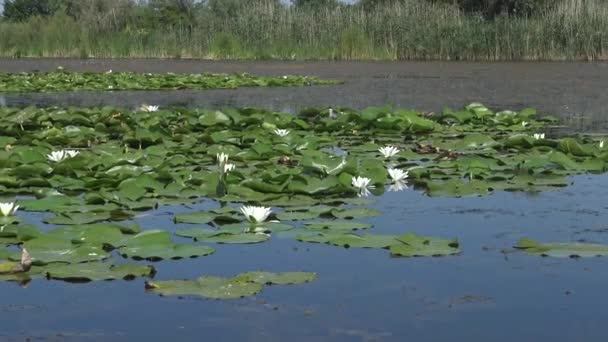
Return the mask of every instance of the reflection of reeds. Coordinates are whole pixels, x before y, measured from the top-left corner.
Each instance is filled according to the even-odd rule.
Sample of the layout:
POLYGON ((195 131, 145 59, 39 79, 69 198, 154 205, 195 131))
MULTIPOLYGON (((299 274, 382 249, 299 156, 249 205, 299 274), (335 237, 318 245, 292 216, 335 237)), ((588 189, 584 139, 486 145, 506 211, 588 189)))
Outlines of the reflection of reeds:
POLYGON ((455 60, 521 60, 604 59, 608 58, 608 3, 598 0, 563 0, 556 6, 535 17, 523 18, 500 16, 493 20, 484 20, 481 16, 465 15, 452 5, 435 5, 419 0, 406 0, 366 11, 358 7, 350 6, 317 10, 278 6, 267 4, 247 6, 233 17, 217 17, 206 11, 198 13, 195 27, 137 28, 137 21, 121 27, 85 21, 79 23, 62 13, 50 18, 35 18, 23 23, 0 23, 0 56, 110 57, 164 57, 275 59, 430 59, 455 60))

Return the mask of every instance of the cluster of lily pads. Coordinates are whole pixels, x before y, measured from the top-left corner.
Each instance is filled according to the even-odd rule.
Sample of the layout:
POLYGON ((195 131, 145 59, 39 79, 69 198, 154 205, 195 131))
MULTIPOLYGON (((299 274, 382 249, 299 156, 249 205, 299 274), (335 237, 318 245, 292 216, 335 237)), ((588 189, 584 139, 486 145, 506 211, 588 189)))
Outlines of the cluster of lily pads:
POLYGON ((224 74, 220 73, 203 73, 197 74, 153 73, 115 72, 110 71, 102 73, 86 72, 82 73, 68 72, 62 69, 53 72, 17 73, 0 73, 0 92, 42 92, 88 90, 160 90, 183 89, 231 89, 246 86, 272 87, 279 86, 303 86, 341 83, 336 81, 319 79, 318 77, 289 75, 279 76, 256 76, 245 73, 224 74))
MULTIPOLYGON (((293 230, 298 241, 352 247, 388 249, 392 256, 442 256, 460 253, 459 241, 409 233, 389 235, 367 233, 374 226, 356 219, 380 214, 367 205, 386 191, 422 191, 429 195, 483 195, 493 191, 539 191, 567 186, 567 177, 582 172, 605 172, 608 153, 601 138, 583 136, 547 137, 545 127, 556 120, 550 117, 537 118, 534 109, 494 112, 479 103, 456 110, 447 109, 438 114, 376 106, 359 111, 345 108, 307 109, 296 115, 251 108, 213 110, 177 108, 165 109, 147 105, 135 111, 116 108, 0 108, 0 165, 0 190, 10 203, 0 204, 0 242, 10 246, 21 246, 21 252, 12 247, 0 251, 0 259, 9 260, 0 266, 1 278, 17 280, 40 275, 61 279, 113 279, 152 275, 155 269, 135 262, 212 255, 218 243, 262 243, 283 232, 293 230), (174 214, 174 223, 193 226, 174 230, 154 229, 142 229, 128 221, 162 205, 187 205, 203 201, 214 202, 213 209, 181 212, 174 214), (20 212, 47 212, 42 221, 58 227, 24 225, 20 212), (175 243, 177 237, 191 238, 190 243, 175 243), (135 260, 125 264, 124 258, 135 260)), ((257 293, 261 281, 247 275, 224 279, 207 276, 193 281, 148 282, 147 289, 166 294, 201 294, 216 298, 208 286, 241 287, 245 293, 257 293)), ((578 255, 605 254, 605 246, 576 244, 573 253, 570 245, 544 244, 524 240, 515 246, 535 254, 556 255, 555 249, 578 255)))

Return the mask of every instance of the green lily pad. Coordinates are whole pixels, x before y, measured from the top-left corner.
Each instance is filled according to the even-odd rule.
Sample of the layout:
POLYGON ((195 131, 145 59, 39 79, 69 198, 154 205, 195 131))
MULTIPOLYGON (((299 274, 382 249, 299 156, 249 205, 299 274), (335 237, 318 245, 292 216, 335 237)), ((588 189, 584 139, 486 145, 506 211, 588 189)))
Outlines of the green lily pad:
POLYGON ((214 220, 217 215, 209 212, 191 212, 189 213, 182 213, 174 215, 174 221, 177 223, 202 224, 206 224, 214 220))
POLYGON ((162 230, 148 230, 129 238, 123 240, 122 245, 119 249, 119 253, 124 256, 139 259, 159 260, 160 259, 176 259, 203 256, 211 254, 215 252, 214 248, 207 246, 192 244, 176 244, 171 241, 169 232, 162 230))
POLYGON ((542 243, 526 238, 521 238, 518 242, 515 248, 521 249, 528 253, 544 256, 559 257, 589 257, 604 256, 608 255, 608 245, 585 243, 542 243))
POLYGON ((348 221, 325 221, 321 222, 309 222, 305 224, 306 229, 322 230, 345 231, 365 229, 369 229, 373 226, 370 224, 358 222, 348 221))
POLYGON ((100 222, 110 220, 112 217, 111 213, 107 212, 88 212, 84 213, 63 213, 59 215, 52 217, 44 219, 44 222, 49 224, 66 225, 80 225, 100 222))
POLYGON ((23 247, 26 248, 31 256, 34 265, 42 265, 55 262, 70 263, 78 263, 92 261, 99 261, 110 257, 109 253, 104 250, 101 245, 87 244, 74 244, 69 240, 60 237, 49 235, 42 235, 33 239, 24 242, 23 247))
POLYGON ((321 233, 309 234, 301 234, 295 237, 298 241, 320 243, 326 243, 347 248, 375 248, 382 249, 387 248, 399 242, 396 235, 370 234, 366 234, 358 235, 350 233, 331 233, 319 232, 321 233))
POLYGON ((255 295, 263 289, 263 285, 245 280, 238 277, 227 278, 211 276, 204 276, 194 280, 175 280, 148 282, 146 285, 147 290, 166 296, 184 296, 189 295, 215 299, 235 299, 255 295))
POLYGON ((136 277, 142 277, 149 276, 154 273, 154 268, 150 266, 146 266, 135 264, 124 264, 114 265, 98 262, 64 265, 54 265, 46 268, 47 277, 53 279, 58 279, 70 281, 97 281, 104 280, 127 279, 132 279, 136 277))
POLYGON ((260 272, 248 272, 238 275, 237 277, 244 280, 255 283, 266 285, 277 285, 300 284, 310 282, 316 279, 317 276, 316 273, 302 272, 286 272, 282 273, 260 272))
POLYGON ((334 217, 341 219, 351 219, 364 217, 375 216, 379 215, 381 213, 378 210, 369 208, 357 208, 341 209, 337 208, 332 210, 331 213, 334 217))
POLYGON ((270 238, 264 234, 246 233, 234 233, 201 228, 193 228, 191 229, 178 229, 175 234, 179 236, 193 238, 197 241, 212 242, 224 244, 248 244, 264 242, 270 238))
POLYGON ((410 257, 431 256, 446 256, 460 253, 459 244, 458 240, 454 239, 450 240, 418 235, 414 233, 408 233, 397 238, 399 243, 390 246, 391 255, 396 256, 410 257))

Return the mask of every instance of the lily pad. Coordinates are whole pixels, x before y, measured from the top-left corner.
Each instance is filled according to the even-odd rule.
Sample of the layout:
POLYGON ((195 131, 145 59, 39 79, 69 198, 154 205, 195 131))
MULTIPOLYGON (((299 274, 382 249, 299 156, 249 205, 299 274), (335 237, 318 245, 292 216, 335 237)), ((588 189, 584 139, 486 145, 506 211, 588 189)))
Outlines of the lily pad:
POLYGON ((154 268, 150 266, 146 266, 135 264, 124 264, 114 265, 98 262, 85 263, 68 265, 54 265, 46 268, 47 277, 54 279, 59 279, 69 281, 97 281, 104 280, 127 279, 132 279, 136 277, 142 277, 149 276, 154 273, 154 268))
POLYGON ((243 232, 239 233, 235 233, 210 229, 198 228, 194 228, 190 229, 178 229, 175 234, 179 236, 193 238, 197 241, 212 242, 224 244, 248 244, 264 242, 270 238, 266 234, 245 233, 243 232))
POLYGON ((139 259, 159 260, 162 259, 176 259, 203 256, 211 254, 215 252, 214 248, 207 246, 192 244, 176 244, 171 241, 169 232, 162 230, 148 230, 129 238, 123 240, 122 245, 119 249, 119 253, 124 256, 139 259))
POLYGON ((372 227, 372 225, 367 223, 348 221, 324 221, 322 222, 309 222, 305 224, 307 229, 322 230, 345 231, 357 230, 364 229, 368 229, 372 227))
POLYGON ((338 209, 332 209, 331 214, 335 217, 341 219, 351 219, 364 217, 375 216, 379 215, 381 213, 378 210, 369 208, 358 208, 338 209))
POLYGON ((521 238, 518 242, 515 248, 521 249, 528 253, 544 256, 559 257, 585 257, 608 256, 608 245, 585 243, 541 243, 528 238, 521 238))
POLYGON ((72 263, 78 263, 92 261, 97 261, 105 259, 109 257, 109 253, 104 250, 101 245, 87 244, 74 244, 69 240, 63 238, 50 235, 42 235, 38 237, 27 241, 23 245, 28 251, 31 256, 34 265, 42 265, 55 262, 72 263))
POLYGON ((263 289, 263 285, 236 277, 227 278, 212 276, 203 276, 195 280, 175 280, 148 282, 146 284, 146 289, 150 291, 158 293, 165 296, 184 296, 189 295, 198 296, 215 299, 235 299, 255 295, 263 289))
POLYGON ((277 285, 300 284, 310 282, 316 279, 317 276, 316 273, 302 272, 286 272, 282 273, 260 272, 249 272, 238 275, 237 277, 250 282, 266 285, 277 285))
POLYGON ((192 212, 188 213, 182 213, 174 215, 174 221, 177 223, 204 224, 208 223, 214 220, 217 215, 209 212, 192 212))
POLYGON ((396 256, 410 257, 429 256, 446 256, 460 253, 459 244, 458 240, 454 239, 450 240, 433 237, 418 235, 414 233, 408 233, 397 238, 399 243, 390 246, 391 255, 396 256))

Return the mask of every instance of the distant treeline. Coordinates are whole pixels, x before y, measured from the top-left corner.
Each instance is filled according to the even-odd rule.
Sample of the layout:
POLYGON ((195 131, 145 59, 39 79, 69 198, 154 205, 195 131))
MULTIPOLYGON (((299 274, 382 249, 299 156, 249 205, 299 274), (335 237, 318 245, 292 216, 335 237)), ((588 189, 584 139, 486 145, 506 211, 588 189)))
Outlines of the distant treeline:
POLYGON ((608 0, 364 0, 351 4, 330 0, 294 0, 288 3, 280 0, 151 0, 145 1, 123 0, 7 0, 0 24, 0 55, 12 57, 28 56, 81 57, 133 57, 249 59, 380 59, 503 60, 522 60, 606 59, 608 54, 608 0))

